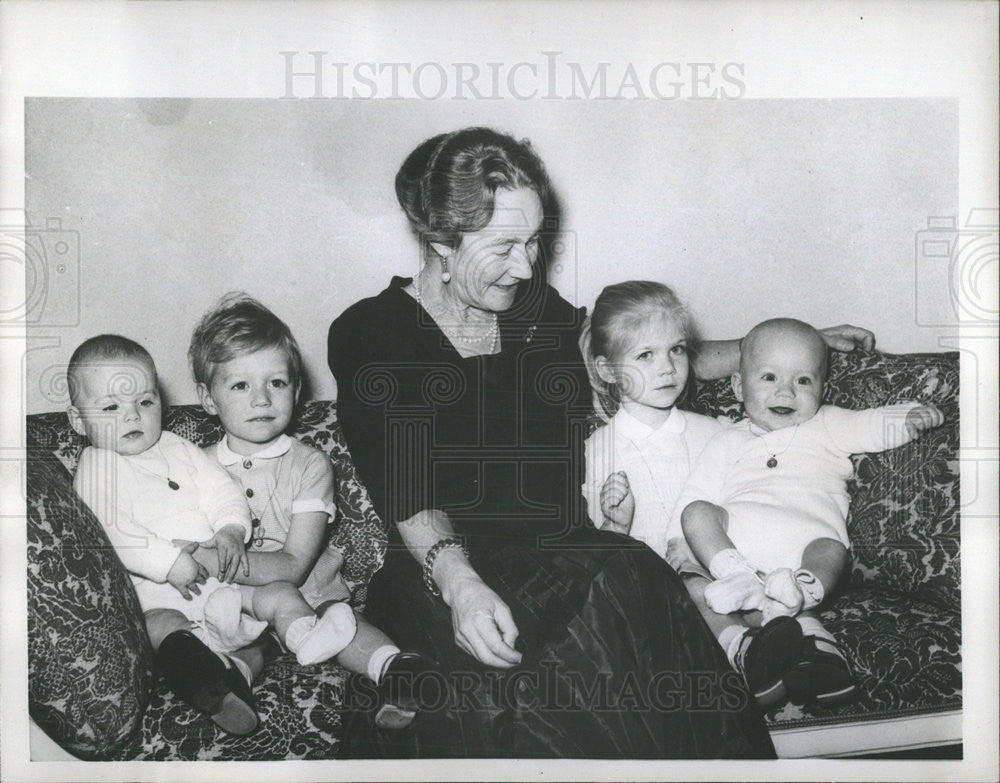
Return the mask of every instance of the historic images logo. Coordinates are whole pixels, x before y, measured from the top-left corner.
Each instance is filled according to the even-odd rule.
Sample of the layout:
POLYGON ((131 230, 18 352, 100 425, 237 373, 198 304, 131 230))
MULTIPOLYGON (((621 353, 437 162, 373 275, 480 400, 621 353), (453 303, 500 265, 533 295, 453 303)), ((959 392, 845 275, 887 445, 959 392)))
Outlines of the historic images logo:
POLYGON ((562 51, 541 51, 538 61, 496 62, 412 62, 340 61, 328 51, 280 51, 285 78, 282 99, 340 99, 503 100, 622 100, 735 100, 745 95, 745 65, 739 62, 683 62, 666 60, 647 65, 630 62, 618 63, 607 61, 586 64, 562 59, 562 51))

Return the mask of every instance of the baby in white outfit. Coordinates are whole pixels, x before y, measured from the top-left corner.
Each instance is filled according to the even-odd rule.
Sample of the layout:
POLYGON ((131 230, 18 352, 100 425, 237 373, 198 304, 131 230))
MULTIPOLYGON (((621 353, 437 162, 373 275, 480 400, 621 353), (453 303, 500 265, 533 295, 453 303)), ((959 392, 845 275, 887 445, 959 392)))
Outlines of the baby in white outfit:
POLYGON ((831 704, 853 698, 856 690, 848 664, 832 636, 822 626, 814 610, 832 590, 847 567, 849 545, 846 522, 849 501, 846 483, 853 473, 849 455, 898 447, 944 421, 936 407, 909 402, 859 412, 821 404, 827 368, 827 348, 820 334, 808 324, 790 319, 774 319, 755 326, 741 343, 740 371, 732 377, 733 390, 744 405, 747 418, 715 435, 703 451, 678 502, 670 529, 670 562, 683 571, 683 542, 677 536, 682 528, 686 544, 715 580, 703 590, 709 609, 720 614, 760 611, 763 626, 778 617, 795 617, 803 633, 802 649, 794 663, 782 674, 782 684, 791 695, 831 704))

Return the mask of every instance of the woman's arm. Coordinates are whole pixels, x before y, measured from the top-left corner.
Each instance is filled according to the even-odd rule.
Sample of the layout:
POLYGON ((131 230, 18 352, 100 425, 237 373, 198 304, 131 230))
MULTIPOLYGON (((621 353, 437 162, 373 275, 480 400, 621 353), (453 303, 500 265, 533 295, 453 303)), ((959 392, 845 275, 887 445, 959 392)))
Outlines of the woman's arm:
MULTIPOLYGON (((708 380, 727 377, 739 370, 740 340, 703 341, 692 363, 695 374, 699 379, 708 380)), ((871 331, 850 325, 842 325, 818 330, 830 349, 843 352, 849 352, 859 348, 865 351, 873 350, 875 343, 875 336, 871 331)))
MULTIPOLYGON (((383 301, 379 306, 369 301, 353 306, 331 325, 328 340, 328 361, 338 388, 337 416, 360 479, 364 482, 377 514, 389 525, 395 524, 409 552, 422 566, 428 550, 441 540, 455 535, 448 517, 442 511, 421 509, 416 492, 390 498, 387 476, 404 475, 413 455, 426 453, 429 443, 410 443, 411 452, 399 449, 386 453, 390 439, 386 402, 399 396, 412 398, 421 374, 406 371, 415 359, 397 338, 415 325, 383 301)), ((484 664, 504 668, 517 664, 522 656, 513 647, 518 632, 508 607, 479 577, 460 548, 443 549, 435 560, 432 576, 451 612, 456 644, 484 664)))
MULTIPOLYGON (((485 584, 472 567, 463 551, 458 548, 446 548, 438 554, 433 565, 432 578, 440 590, 443 600, 451 608, 455 640, 458 646, 483 663, 495 667, 508 668, 520 662, 522 656, 513 646, 519 633, 509 609, 496 593, 485 584)), ((454 530, 446 514, 438 510, 426 510, 398 523, 398 529, 409 551, 422 566, 428 552, 439 540, 455 536, 454 530)))
POLYGON ((697 353, 693 356, 692 367, 696 377, 703 380, 710 380, 727 377, 738 371, 740 351, 740 340, 721 340, 719 341, 707 341, 700 343, 697 353))

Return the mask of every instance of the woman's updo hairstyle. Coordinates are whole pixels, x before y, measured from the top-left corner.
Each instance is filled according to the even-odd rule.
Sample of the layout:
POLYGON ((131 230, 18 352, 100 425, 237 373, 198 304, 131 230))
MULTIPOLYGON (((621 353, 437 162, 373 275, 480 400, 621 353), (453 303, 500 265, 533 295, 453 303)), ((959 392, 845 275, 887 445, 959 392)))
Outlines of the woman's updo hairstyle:
POLYGON ((521 141, 488 128, 474 127, 432 137, 421 144, 407 157, 396 177, 395 186, 397 197, 413 229, 424 243, 437 242, 456 248, 463 234, 483 229, 493 217, 495 192, 499 189, 531 188, 538 195, 544 210, 550 202, 550 184, 542 163, 526 139, 521 141))

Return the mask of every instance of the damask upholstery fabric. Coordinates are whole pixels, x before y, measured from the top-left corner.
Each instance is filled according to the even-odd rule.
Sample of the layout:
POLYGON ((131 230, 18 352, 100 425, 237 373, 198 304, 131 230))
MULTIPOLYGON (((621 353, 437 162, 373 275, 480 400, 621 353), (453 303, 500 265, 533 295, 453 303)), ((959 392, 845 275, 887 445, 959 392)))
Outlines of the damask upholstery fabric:
POLYGON ((254 684, 253 697, 262 723, 256 732, 246 736, 227 735, 174 696, 161 680, 153 689, 140 731, 132 744, 106 757, 115 760, 140 758, 151 760, 241 760, 260 761, 290 759, 327 759, 337 755, 342 733, 342 708, 347 671, 333 662, 307 667, 298 666, 294 655, 284 654, 266 664, 263 674, 254 684))
MULTIPOLYGON (((38 414, 28 418, 28 433, 38 444, 29 463, 29 632, 31 704, 32 717, 63 747, 85 758, 116 760, 136 758, 246 760, 331 758, 337 754, 341 733, 341 710, 348 673, 334 662, 302 668, 289 653, 268 662, 253 690, 262 728, 247 737, 228 736, 177 699, 153 673, 151 656, 134 590, 99 524, 73 490, 69 472, 75 469, 85 441, 70 429, 64 413, 38 414), (86 566, 92 578, 82 606, 73 572, 86 566), (95 665, 81 634, 115 655, 95 665), (68 551, 84 553, 69 563, 63 555, 68 551), (82 666, 89 672, 85 680, 75 671, 82 666), (129 635, 117 626, 130 625, 129 635)), ((335 469, 338 512, 328 544, 344 554, 343 572, 356 606, 362 607, 369 579, 381 564, 387 535, 356 475, 337 425, 335 405, 327 401, 304 404, 291 434, 331 455, 335 469)), ((223 435, 219 423, 195 406, 176 406, 165 412, 164 427, 200 445, 212 444, 223 435)))
MULTIPOLYGON (((254 689, 263 727, 249 737, 228 737, 175 698, 153 674, 139 610, 129 582, 97 522, 73 492, 70 480, 84 443, 69 427, 64 413, 29 415, 28 507, 29 691, 32 717, 65 748, 85 758, 220 759, 332 758, 339 754, 346 671, 333 663, 301 668, 288 653, 270 660, 254 689)), ((825 624, 843 643, 862 692, 857 703, 834 708, 785 704, 766 714, 770 728, 832 724, 961 709, 961 650, 958 449, 958 354, 894 355, 876 353, 834 354, 824 401, 853 409, 912 399, 933 402, 943 409, 947 424, 905 447, 883 454, 854 457, 856 476, 849 486, 852 499, 848 525, 854 551, 850 578, 822 613, 825 624)), ((331 455, 337 478, 337 514, 328 543, 345 555, 344 576, 354 592, 353 604, 362 607, 369 577, 382 565, 387 534, 356 474, 336 420, 336 403, 320 401, 302 405, 292 434, 331 455)), ((166 428, 203 446, 222 437, 218 423, 196 406, 178 406, 165 412, 166 428)), ((727 380, 697 384, 691 406, 699 412, 738 418, 741 411, 727 380)))
POLYGON ((27 461, 27 551, 29 701, 31 717, 64 748, 84 758, 105 758, 130 744, 145 713, 151 684, 150 669, 152 657, 134 588, 99 522, 75 493, 68 473, 50 451, 30 446, 27 461))

